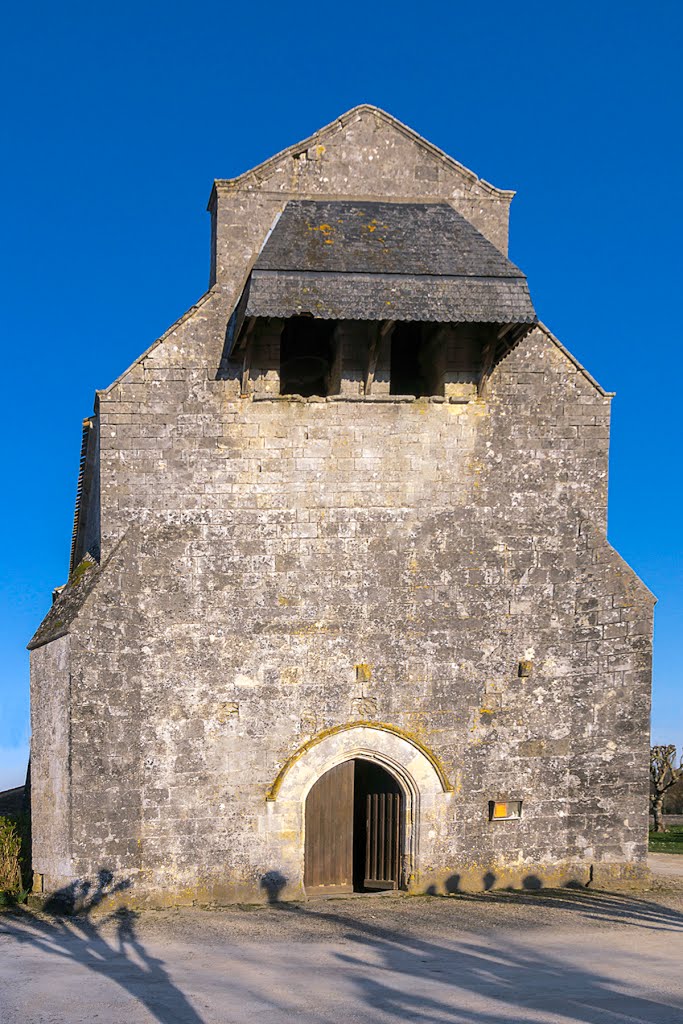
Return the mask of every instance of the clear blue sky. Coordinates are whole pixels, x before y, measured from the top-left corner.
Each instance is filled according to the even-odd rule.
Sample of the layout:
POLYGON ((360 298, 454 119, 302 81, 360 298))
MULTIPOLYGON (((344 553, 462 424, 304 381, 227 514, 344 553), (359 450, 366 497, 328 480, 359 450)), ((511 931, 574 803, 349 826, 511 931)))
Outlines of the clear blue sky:
POLYGON ((202 2, 28 3, 6 8, 0 45, 4 108, 0 168, 4 213, 0 274, 4 464, 0 638, 0 788, 23 781, 28 741, 28 657, 23 647, 49 606, 52 588, 66 580, 82 417, 91 413, 95 388, 105 387, 206 290, 210 223, 205 208, 213 177, 233 177, 363 101, 381 106, 499 187, 517 189, 511 217, 511 257, 527 272, 539 315, 609 391, 614 389, 609 538, 657 595, 653 739, 683 743, 682 703, 683 567, 680 370, 683 207, 682 100, 683 9, 678 2, 489 2, 298 4, 202 2))

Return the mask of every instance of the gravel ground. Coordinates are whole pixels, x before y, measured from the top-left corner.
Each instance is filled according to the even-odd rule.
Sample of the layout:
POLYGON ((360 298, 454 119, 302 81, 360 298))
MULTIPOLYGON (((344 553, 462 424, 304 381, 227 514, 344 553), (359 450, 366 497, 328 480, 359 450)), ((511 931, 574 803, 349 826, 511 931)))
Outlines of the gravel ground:
POLYGON ((0 915, 0 1020, 5 1024, 138 1024, 242 1024, 248 1022, 323 1024, 418 1021, 424 1024, 493 1024, 498 1021, 519 1024, 627 1024, 680 1024, 683 1020, 683 881, 661 877, 645 890, 609 894, 581 889, 436 898, 378 895, 251 908, 200 909, 59 918, 22 909, 0 915))
POLYGON ((683 882, 683 854, 655 853, 648 854, 648 866, 653 874, 667 876, 680 879, 683 882))

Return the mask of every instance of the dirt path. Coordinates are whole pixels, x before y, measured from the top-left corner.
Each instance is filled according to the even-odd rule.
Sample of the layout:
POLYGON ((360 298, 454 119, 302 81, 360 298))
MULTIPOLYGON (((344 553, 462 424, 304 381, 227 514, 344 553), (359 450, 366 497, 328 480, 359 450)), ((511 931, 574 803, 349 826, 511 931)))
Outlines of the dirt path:
POLYGON ((52 918, 25 911, 0 916, 0 1020, 5 1024, 135 1024, 149 1021, 164 1024, 293 1024, 361 1024, 418 1021, 428 1024, 528 1024, 627 1024, 679 1024, 683 1019, 683 887, 658 883, 655 889, 635 895, 572 891, 524 895, 502 894, 445 898, 370 898, 276 905, 259 909, 193 910, 98 918, 52 918))
POLYGON ((648 866, 654 874, 683 879, 683 854, 651 853, 648 856, 648 866))

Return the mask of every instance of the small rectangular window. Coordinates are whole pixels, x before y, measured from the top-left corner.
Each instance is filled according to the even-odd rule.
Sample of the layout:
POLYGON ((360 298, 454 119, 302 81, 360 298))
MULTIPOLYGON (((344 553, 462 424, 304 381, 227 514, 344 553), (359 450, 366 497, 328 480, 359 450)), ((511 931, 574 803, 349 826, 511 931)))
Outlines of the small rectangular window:
POLYGON ((502 820, 519 819, 521 815, 522 802, 517 800, 515 801, 492 801, 489 801, 489 820, 502 820))

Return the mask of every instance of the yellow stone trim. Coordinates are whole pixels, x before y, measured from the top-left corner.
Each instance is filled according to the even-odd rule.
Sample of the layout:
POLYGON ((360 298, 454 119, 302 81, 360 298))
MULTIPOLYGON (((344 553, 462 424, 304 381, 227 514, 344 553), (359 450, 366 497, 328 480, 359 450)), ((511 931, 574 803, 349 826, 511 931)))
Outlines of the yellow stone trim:
POLYGON ((387 732, 407 741, 427 758, 437 775, 444 792, 453 792, 454 788, 439 758, 413 735, 397 726, 391 724, 362 720, 332 727, 322 731, 310 739, 295 751, 287 760, 266 793, 266 801, 271 802, 275 801, 285 777, 293 765, 308 751, 328 737, 358 728, 372 729, 381 732, 387 732))

